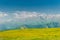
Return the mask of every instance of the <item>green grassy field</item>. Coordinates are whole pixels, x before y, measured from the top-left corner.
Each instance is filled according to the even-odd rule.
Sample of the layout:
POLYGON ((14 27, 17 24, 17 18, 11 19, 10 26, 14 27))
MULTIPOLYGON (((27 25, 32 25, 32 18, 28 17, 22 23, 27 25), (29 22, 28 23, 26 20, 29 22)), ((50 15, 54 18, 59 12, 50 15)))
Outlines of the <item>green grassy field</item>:
POLYGON ((60 40, 60 28, 40 28, 38 29, 24 29, 18 30, 20 29, 16 30, 9 30, 1 32, 0 33, 0 40, 60 40))

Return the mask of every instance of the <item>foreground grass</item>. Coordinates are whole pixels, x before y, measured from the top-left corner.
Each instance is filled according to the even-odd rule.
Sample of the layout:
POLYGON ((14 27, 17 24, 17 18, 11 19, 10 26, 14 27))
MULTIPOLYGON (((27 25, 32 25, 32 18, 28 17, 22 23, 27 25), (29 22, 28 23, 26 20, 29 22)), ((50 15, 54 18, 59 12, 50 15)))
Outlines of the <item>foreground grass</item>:
POLYGON ((0 33, 0 40, 60 40, 60 28, 45 28, 39 29, 35 28, 37 29, 29 29, 17 30, 9 30, 1 32, 0 33))

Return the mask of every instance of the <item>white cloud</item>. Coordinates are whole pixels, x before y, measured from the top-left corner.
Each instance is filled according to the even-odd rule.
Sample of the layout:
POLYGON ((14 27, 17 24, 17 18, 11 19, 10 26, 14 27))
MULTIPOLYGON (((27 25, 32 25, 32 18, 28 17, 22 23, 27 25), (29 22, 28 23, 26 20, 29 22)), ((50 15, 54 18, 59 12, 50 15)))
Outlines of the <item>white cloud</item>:
POLYGON ((8 14, 4 12, 0 12, 0 17, 4 17, 9 15, 8 14))
MULTIPOLYGON (((38 13, 38 12, 17 11, 17 12, 16 11, 12 13, 7 13, 7 12, 0 12, 0 24, 6 23, 5 24, 8 23, 10 25, 9 23, 11 23, 13 25, 19 24, 19 25, 24 25, 24 24, 35 24, 36 25, 36 24, 39 24, 42 23, 43 24, 47 22, 51 22, 51 21, 58 21, 59 22, 60 21, 60 14, 47 14, 46 13, 44 14, 44 13, 38 13), (59 21, 58 20, 59 20, 59 21)), ((8 30, 10 27, 8 27, 8 30)))
POLYGON ((5 13, 4 16, 8 16, 9 15, 5 13))
MULTIPOLYGON (((47 19, 48 18, 48 21, 49 19, 54 19, 55 18, 56 20, 60 19, 60 14, 47 14, 45 13, 45 14, 44 13, 38 13, 39 12, 17 11, 17 12, 15 11, 14 13, 10 13, 8 14, 7 12, 0 12, 0 18, 1 20, 0 20, 0 24, 1 22, 9 22, 13 20, 26 20, 26 17, 28 20, 29 18, 35 18, 35 17, 38 19, 39 19, 41 16, 42 18, 47 19), (10 15, 9 15, 10 14, 10 15)), ((33 20, 33 19, 32 19, 33 20)), ((35 20, 34 21, 35 21, 35 20)))

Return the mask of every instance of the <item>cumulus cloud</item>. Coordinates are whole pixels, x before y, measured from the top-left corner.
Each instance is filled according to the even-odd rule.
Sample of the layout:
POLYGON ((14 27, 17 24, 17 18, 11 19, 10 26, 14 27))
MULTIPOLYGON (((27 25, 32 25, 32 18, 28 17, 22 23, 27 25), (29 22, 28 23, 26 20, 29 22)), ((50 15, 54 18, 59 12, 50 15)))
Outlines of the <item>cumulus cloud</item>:
MULTIPOLYGON (((57 23, 60 23, 60 14, 46 14, 46 13, 38 13, 38 12, 28 12, 28 11, 15 11, 15 12, 9 13, 9 12, 0 12, 0 29, 1 29, 1 27, 7 27, 7 29, 14 28, 16 27, 22 25, 26 26, 28 24, 29 25, 30 24, 30 25, 40 25, 40 26, 45 26, 48 25, 48 26, 53 26, 52 24, 56 25, 57 23), (55 22, 56 24, 54 24, 55 22), (45 25, 45 24, 47 24, 45 25), (53 23, 52 23, 53 22, 53 23), (50 24, 49 24, 50 23, 50 24), (3 25, 2 24, 3 24, 3 25), (25 24, 26 24, 26 25, 25 24)), ((60 25, 60 24, 59 24, 60 25)))
POLYGON ((0 17, 4 17, 9 15, 8 14, 4 12, 0 12, 0 17))
POLYGON ((42 13, 34 12, 22 11, 16 11, 12 13, 2 12, 0 12, 0 22, 1 20, 0 24, 2 22, 6 22, 17 21, 21 22, 22 20, 27 21, 25 20, 30 21, 31 19, 32 22, 32 20, 36 21, 37 20, 53 20, 51 19, 55 20, 59 20, 60 18, 60 14, 50 14, 42 13), (28 20, 29 18, 30 20, 28 20))

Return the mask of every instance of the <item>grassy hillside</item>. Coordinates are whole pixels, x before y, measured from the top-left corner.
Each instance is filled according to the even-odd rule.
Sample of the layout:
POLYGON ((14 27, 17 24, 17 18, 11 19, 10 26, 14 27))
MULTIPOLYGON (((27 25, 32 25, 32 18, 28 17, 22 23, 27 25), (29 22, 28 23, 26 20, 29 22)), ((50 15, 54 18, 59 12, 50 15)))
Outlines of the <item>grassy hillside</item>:
POLYGON ((40 29, 24 29, 18 30, 20 29, 16 30, 9 30, 1 32, 0 33, 0 40, 60 40, 60 28, 42 28, 40 29))

